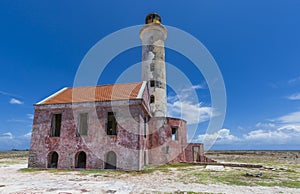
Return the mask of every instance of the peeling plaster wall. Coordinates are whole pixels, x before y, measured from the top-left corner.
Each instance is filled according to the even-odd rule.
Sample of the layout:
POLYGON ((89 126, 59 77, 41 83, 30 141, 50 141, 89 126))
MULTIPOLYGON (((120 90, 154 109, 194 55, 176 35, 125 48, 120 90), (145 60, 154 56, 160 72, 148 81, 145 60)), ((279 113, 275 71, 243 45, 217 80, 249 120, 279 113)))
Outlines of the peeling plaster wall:
POLYGON ((186 136, 186 121, 181 119, 164 117, 152 117, 148 124, 150 132, 148 144, 149 152, 149 164, 162 164, 170 162, 185 162, 185 154, 184 150, 187 145, 186 136), (178 127, 178 140, 172 140, 172 131, 171 127, 178 127))
POLYGON ((193 147, 198 147, 200 148, 198 153, 200 157, 200 161, 198 162, 205 162, 203 163, 210 162, 214 162, 214 160, 207 158, 204 154, 204 148, 202 143, 189 143, 187 147, 185 149, 185 158, 186 156, 185 161, 187 162, 191 162, 191 163, 195 162, 194 160, 194 156, 193 147))
POLYGON ((148 85, 149 93, 155 97, 155 102, 150 104, 152 116, 157 117, 164 117, 167 115, 166 92, 166 78, 165 57, 164 42, 166 38, 167 34, 165 27, 163 25, 154 23, 151 23, 144 25, 140 32, 140 36, 143 45, 142 50, 142 80, 147 81, 148 85), (155 86, 150 86, 150 80, 155 81, 155 86))
POLYGON ((48 154, 53 151, 57 152, 59 156, 58 161, 58 168, 65 169, 71 169, 75 167, 75 156, 79 151, 83 151, 87 154, 86 169, 100 169, 104 168, 105 154, 110 151, 114 151, 117 156, 117 168, 129 170, 141 170, 143 163, 140 148, 141 150, 144 141, 141 127, 145 125, 142 118, 146 115, 145 108, 141 105, 141 101, 126 102, 114 102, 118 106, 113 106, 111 102, 85 103, 81 103, 73 105, 69 104, 53 105, 35 106, 35 112, 29 158, 29 167, 46 168, 48 164, 48 154), (88 136, 76 137, 77 115, 80 113, 88 113, 88 136), (116 113, 116 117, 118 124, 118 132, 117 136, 110 136, 106 135, 107 112, 112 111, 116 113), (51 118, 54 113, 61 113, 62 117, 60 137, 50 137, 51 118))

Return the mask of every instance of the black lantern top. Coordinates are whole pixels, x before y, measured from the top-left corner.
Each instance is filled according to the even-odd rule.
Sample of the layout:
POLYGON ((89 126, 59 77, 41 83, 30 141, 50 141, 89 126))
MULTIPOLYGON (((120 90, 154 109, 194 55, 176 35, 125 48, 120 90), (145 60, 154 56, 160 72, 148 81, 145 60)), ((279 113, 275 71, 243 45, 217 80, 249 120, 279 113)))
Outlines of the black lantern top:
POLYGON ((145 23, 147 24, 152 23, 156 23, 160 24, 161 22, 161 17, 156 13, 151 13, 147 15, 145 19, 145 23))

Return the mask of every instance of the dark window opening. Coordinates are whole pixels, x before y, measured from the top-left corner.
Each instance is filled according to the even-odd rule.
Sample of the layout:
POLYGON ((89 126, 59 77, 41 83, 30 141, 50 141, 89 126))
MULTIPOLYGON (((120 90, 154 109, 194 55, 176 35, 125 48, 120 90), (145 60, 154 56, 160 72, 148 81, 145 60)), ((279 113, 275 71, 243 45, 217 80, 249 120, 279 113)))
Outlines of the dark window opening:
POLYGON ((150 103, 154 103, 155 101, 155 97, 156 96, 152 95, 150 97, 150 103))
POLYGON ((158 81, 157 80, 155 84, 157 88, 162 88, 162 82, 158 81))
POLYGON ((88 113, 80 113, 79 115, 77 127, 78 127, 77 134, 77 136, 86 135, 87 135, 88 125, 88 113))
POLYGON ((163 82, 155 80, 150 80, 150 87, 163 88, 165 88, 165 84, 163 82))
POLYGON ((75 162, 76 160, 75 168, 80 168, 85 169, 86 167, 86 156, 85 152, 82 151, 76 154, 75 162))
POLYGON ((117 156, 116 156, 115 152, 111 151, 107 153, 106 156, 105 165, 105 169, 116 169, 117 160, 117 156))
POLYGON ((146 138, 147 134, 147 119, 148 118, 144 117, 144 138, 146 138))
POLYGON ((178 127, 172 127, 172 139, 173 141, 178 140, 178 127))
POLYGON ((154 80, 150 80, 150 87, 155 87, 155 81, 154 80))
POLYGON ((50 152, 48 156, 48 168, 57 168, 58 164, 58 157, 59 157, 57 153, 58 152, 50 152))
POLYGON ((154 63, 151 63, 150 66, 150 71, 154 71, 155 69, 154 63))
POLYGON ((117 135, 117 123, 114 112, 108 112, 107 117, 107 135, 117 135))
POLYGON ((59 137, 60 135, 61 126, 61 122, 62 114, 53 114, 52 116, 51 125, 50 136, 53 137, 59 137))

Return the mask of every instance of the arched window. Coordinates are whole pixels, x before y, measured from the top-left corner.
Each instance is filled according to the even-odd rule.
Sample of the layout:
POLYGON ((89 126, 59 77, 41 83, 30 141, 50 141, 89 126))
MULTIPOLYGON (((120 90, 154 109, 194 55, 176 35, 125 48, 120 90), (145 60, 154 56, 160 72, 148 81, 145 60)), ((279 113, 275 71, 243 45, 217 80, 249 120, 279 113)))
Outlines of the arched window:
POLYGON ((150 103, 154 103, 155 101, 155 97, 156 96, 152 95, 150 97, 150 103))
POLYGON ((75 168, 81 168, 85 169, 86 167, 86 153, 82 151, 81 151, 77 153, 75 157, 75 168))
POLYGON ((53 151, 55 152, 50 152, 48 155, 48 168, 57 168, 58 162, 58 157, 59 157, 57 152, 53 151))
POLYGON ((111 151, 107 153, 105 159, 105 169, 116 169, 117 160, 117 156, 116 156, 115 152, 111 151))

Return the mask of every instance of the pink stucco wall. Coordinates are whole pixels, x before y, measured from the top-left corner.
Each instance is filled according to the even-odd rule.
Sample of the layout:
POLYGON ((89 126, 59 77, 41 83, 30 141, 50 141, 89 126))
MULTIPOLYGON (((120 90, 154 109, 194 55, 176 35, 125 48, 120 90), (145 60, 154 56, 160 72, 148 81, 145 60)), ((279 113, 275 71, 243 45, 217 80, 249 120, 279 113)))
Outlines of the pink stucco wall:
POLYGON ((48 153, 55 151, 59 154, 58 164, 58 168, 74 168, 75 164, 75 156, 79 151, 83 151, 87 154, 86 169, 99 169, 103 168, 106 153, 112 151, 116 153, 117 157, 117 168, 131 170, 139 170, 144 166, 144 162, 140 158, 145 158, 140 156, 142 149, 146 149, 143 145, 144 138, 142 132, 144 125, 143 117, 148 115, 141 103, 141 99, 134 101, 128 101, 124 102, 120 101, 111 103, 111 102, 84 103, 72 104, 35 106, 35 112, 30 149, 29 163, 29 167, 46 168, 48 164, 48 153), (105 128, 107 120, 107 111, 112 111, 116 113, 116 117, 118 124, 118 131, 117 136, 110 136, 106 134, 105 128), (88 132, 87 136, 76 137, 77 117, 78 113, 88 113, 88 132), (50 130, 52 114, 61 113, 62 117, 60 137, 50 137, 50 130))

